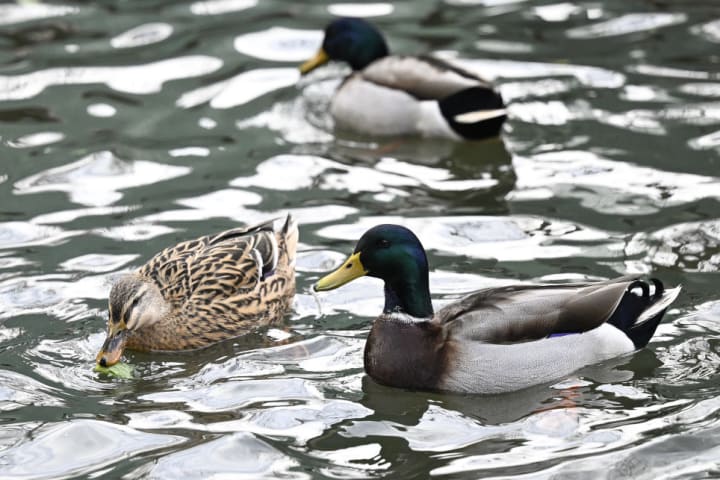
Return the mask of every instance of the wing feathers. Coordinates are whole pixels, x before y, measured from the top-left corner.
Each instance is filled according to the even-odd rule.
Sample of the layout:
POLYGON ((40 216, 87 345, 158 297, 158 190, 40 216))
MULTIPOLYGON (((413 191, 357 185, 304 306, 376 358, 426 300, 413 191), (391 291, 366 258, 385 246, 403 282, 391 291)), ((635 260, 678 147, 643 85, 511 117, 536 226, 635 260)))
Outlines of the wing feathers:
POLYGON ((438 100, 468 88, 475 87, 485 87, 490 88, 483 80, 437 59, 405 56, 388 56, 373 62, 360 73, 365 80, 387 87, 404 91, 421 100, 438 100))
POLYGON ((616 309, 634 278, 624 278, 593 284, 514 286, 481 290, 437 312, 436 317, 441 323, 446 323, 454 335, 460 335, 469 340, 489 343, 504 344, 541 339, 557 333, 577 333, 589 331, 605 323, 616 309))
POLYGON ((214 302, 224 298, 232 299, 255 289, 262 280, 272 275, 278 267, 281 250, 289 246, 287 239, 293 240, 293 258, 297 240, 297 225, 289 216, 279 233, 274 230, 275 219, 245 228, 237 228, 225 231, 213 236, 208 236, 178 244, 162 251, 141 268, 140 274, 153 279, 159 285, 167 299, 176 304, 197 302, 204 303, 214 302), (281 245, 278 241, 278 235, 283 235, 281 245))

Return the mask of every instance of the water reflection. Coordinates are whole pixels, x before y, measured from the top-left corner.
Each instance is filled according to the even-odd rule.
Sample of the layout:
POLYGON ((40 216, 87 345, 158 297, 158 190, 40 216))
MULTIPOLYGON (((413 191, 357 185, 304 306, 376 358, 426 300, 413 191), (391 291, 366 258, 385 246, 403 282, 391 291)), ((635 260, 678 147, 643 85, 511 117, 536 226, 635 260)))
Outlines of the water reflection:
POLYGON ((165 165, 143 160, 126 161, 119 158, 109 151, 101 151, 89 155, 77 161, 32 175, 15 183, 18 194, 32 194, 50 191, 66 191, 73 202, 89 206, 105 206, 116 202, 123 197, 119 190, 150 184, 184 175, 190 171, 188 167, 165 165))
POLYGON ((298 466, 298 462, 269 445, 248 433, 238 433, 230 435, 226 435, 219 438, 164 457, 131 473, 128 478, 174 479, 178 478, 197 479, 229 477, 238 478, 266 478, 278 476, 288 479, 310 479, 309 475, 292 471, 292 467, 298 466))
POLYGON ((116 36, 111 39, 110 43, 113 48, 131 48, 160 42, 168 38, 172 35, 173 29, 172 25, 164 23, 148 23, 133 28, 116 36))
POLYGON ((586 3, 503 0, 324 2, 308 5, 247 0, 191 0, 75 6, 28 1, 0 4, 0 43, 0 137, 0 411, 0 475, 21 478, 95 477, 160 478, 219 476, 258 478, 365 478, 610 476, 625 477, 699 476, 714 471, 718 445, 720 310, 716 288, 720 254, 717 169, 720 81, 714 55, 720 37, 714 4, 634 6, 620 1, 586 3), (670 311, 648 349, 580 371, 564 381, 515 394, 486 397, 413 392, 379 386, 363 372, 363 350, 370 323, 383 306, 382 286, 371 278, 361 279, 334 295, 316 296, 308 288, 320 275, 338 265, 366 227, 383 222, 401 222, 416 230, 430 252, 432 301, 438 306, 478 287, 591 279, 632 272, 651 273, 687 292, 670 311), (301 222, 297 297, 284 329, 185 353, 127 353, 136 376, 121 380, 92 371, 94 355, 104 337, 109 287, 114 277, 176 241, 281 215, 291 211, 301 222), (501 141, 457 143, 416 139, 376 139, 336 131, 325 107, 348 69, 332 65, 308 79, 298 79, 297 63, 314 53, 329 17, 349 14, 377 18, 398 53, 428 51, 496 81, 511 110, 501 141))
POLYGON ((299 77, 299 70, 292 68, 276 68, 272 69, 261 69, 244 72, 230 79, 184 93, 176 102, 179 107, 186 108, 191 108, 204 103, 209 103, 211 107, 219 109, 226 109, 242 105, 270 92, 295 84, 299 77))
POLYGON ((257 0, 208 0, 195 2, 190 5, 191 12, 196 15, 219 15, 227 13, 240 11, 254 7, 257 3, 257 0))
POLYGON ((620 16, 606 21, 593 24, 588 26, 577 27, 567 31, 568 38, 583 39, 609 37, 617 36, 657 29, 685 22, 687 19, 687 15, 680 13, 633 13, 620 16))
POLYGON ((87 474, 117 462, 118 460, 155 449, 176 445, 185 441, 182 437, 167 435, 144 433, 127 427, 94 420, 75 420, 70 422, 51 423, 37 429, 32 436, 0 453, 0 462, 3 466, 4 474, 16 478, 30 479, 37 478, 54 478, 87 474))
POLYGON ((56 85, 76 85, 102 83, 117 91, 136 94, 149 94, 159 92, 167 81, 204 75, 222 67, 222 61, 216 58, 198 55, 175 58, 146 64, 123 67, 77 67, 55 68, 12 76, 0 76, 0 101, 19 100, 35 97, 48 87, 56 85))
POLYGON ((8 25, 30 21, 62 16, 71 15, 79 12, 80 8, 71 6, 55 5, 51 5, 37 2, 39 3, 28 3, 8 4, 0 5, 0 25, 8 25))

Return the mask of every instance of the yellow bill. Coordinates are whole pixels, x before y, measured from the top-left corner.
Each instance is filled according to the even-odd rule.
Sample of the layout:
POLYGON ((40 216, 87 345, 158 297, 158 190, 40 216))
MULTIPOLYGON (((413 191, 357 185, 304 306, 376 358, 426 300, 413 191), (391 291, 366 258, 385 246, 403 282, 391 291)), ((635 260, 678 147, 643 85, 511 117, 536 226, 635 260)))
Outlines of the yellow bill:
POLYGON ((325 291, 337 288, 347 283, 368 273, 360 261, 360 251, 349 257, 338 269, 319 280, 314 287, 315 291, 325 291))
POLYGON ((306 74, 318 67, 328 62, 330 59, 326 52, 322 49, 321 47, 315 55, 315 56, 305 62, 299 67, 302 75, 306 74))

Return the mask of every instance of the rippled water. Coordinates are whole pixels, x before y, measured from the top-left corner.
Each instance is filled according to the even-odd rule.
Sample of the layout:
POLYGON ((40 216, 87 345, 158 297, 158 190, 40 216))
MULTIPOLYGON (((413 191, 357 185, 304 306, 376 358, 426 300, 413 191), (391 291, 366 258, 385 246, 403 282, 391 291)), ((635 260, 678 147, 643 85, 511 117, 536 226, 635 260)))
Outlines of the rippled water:
POLYGON ((568 2, 504 0, 399 1, 388 3, 340 3, 239 0, 42 3, 25 0, 0 6, 0 478, 426 478, 520 477, 525 478, 682 478, 720 475, 720 296, 720 59, 720 13, 715 0, 568 2), (367 330, 383 302, 378 282, 366 278, 330 294, 313 297, 308 288, 323 272, 338 265, 365 228, 380 222, 403 222, 417 232, 430 252, 432 290, 438 303, 483 286, 652 273, 685 289, 647 350, 589 368, 555 385, 494 397, 430 394, 380 387, 363 375, 361 354, 367 330), (110 379, 92 371, 94 355, 103 340, 107 292, 114 277, 176 241, 288 212, 301 220, 298 295, 288 325, 292 338, 258 350, 230 341, 193 354, 127 354, 137 371, 135 380, 110 379), (323 108, 345 71, 333 66, 301 80, 295 66, 313 52, 331 15, 368 15, 384 29, 395 52, 432 52, 456 60, 496 81, 511 106, 502 141, 466 144, 408 139, 376 141, 333 131, 323 108))

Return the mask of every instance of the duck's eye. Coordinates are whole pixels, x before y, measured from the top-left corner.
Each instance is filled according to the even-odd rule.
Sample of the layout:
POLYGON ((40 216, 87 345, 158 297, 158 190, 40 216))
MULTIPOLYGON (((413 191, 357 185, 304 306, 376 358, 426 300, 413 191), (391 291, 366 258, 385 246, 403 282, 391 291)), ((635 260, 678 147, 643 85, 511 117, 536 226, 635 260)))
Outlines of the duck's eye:
POLYGON ((139 304, 140 298, 141 297, 135 297, 132 302, 132 306, 135 307, 139 304))
POLYGON ((390 246, 390 242, 386 239, 382 238, 376 242, 377 247, 382 248, 387 248, 390 246))

